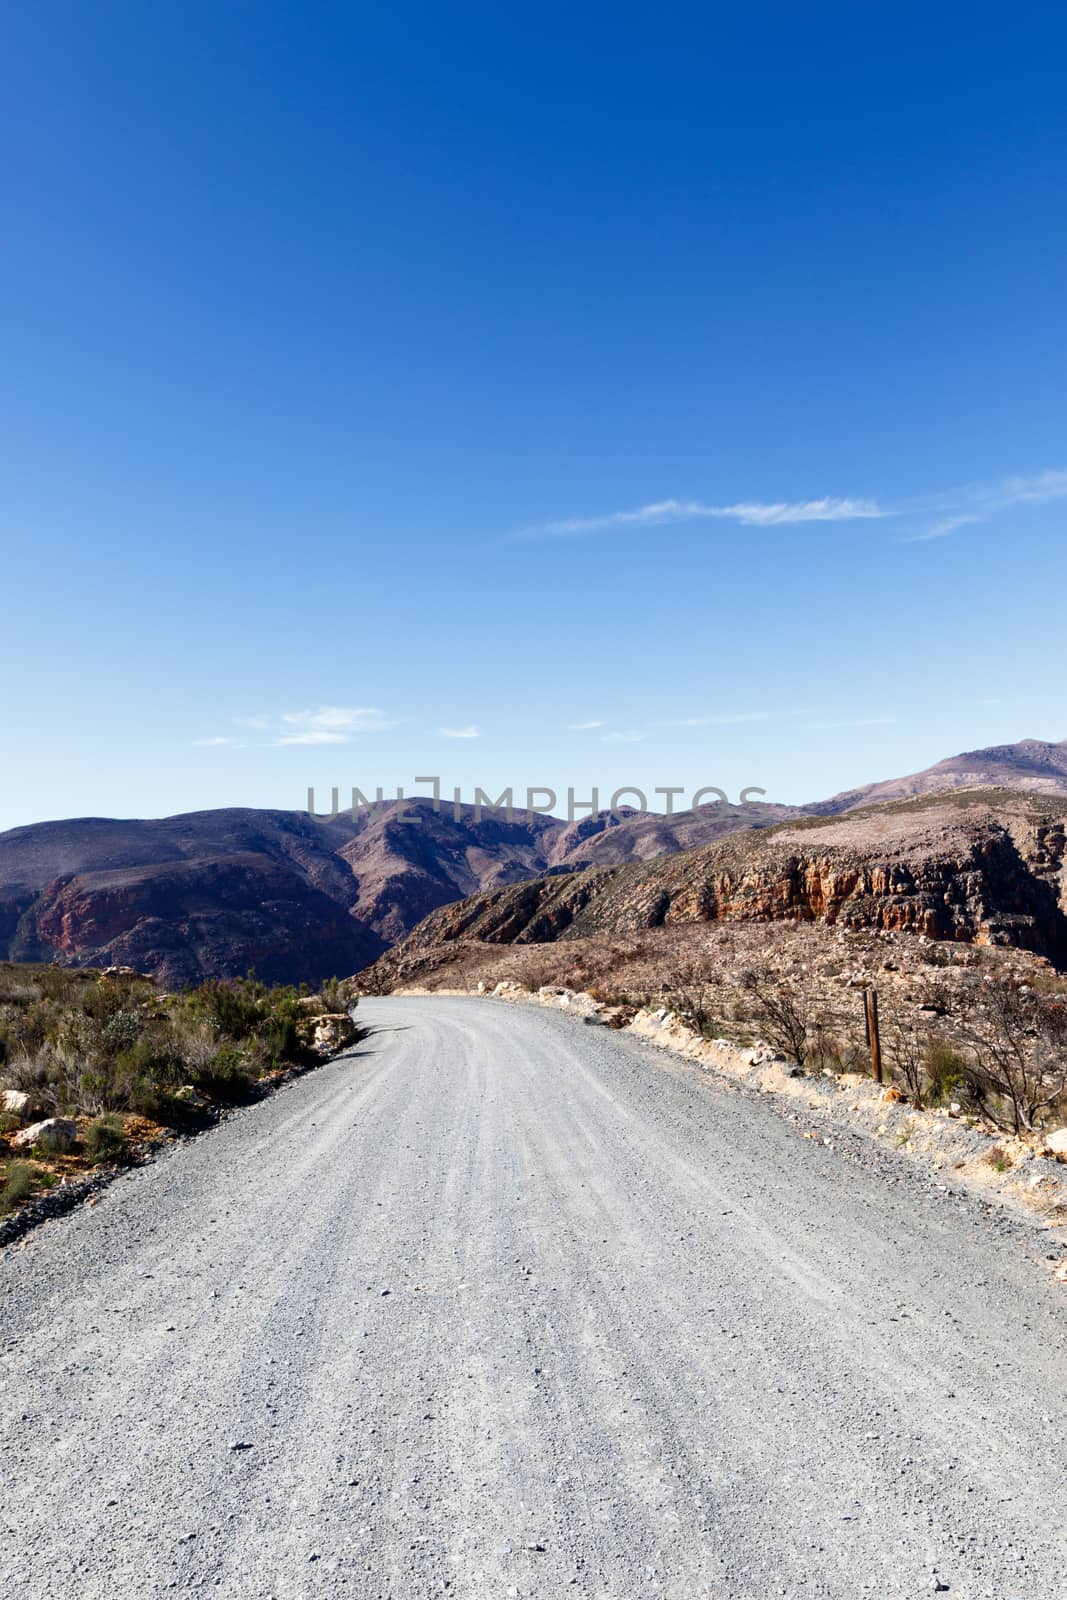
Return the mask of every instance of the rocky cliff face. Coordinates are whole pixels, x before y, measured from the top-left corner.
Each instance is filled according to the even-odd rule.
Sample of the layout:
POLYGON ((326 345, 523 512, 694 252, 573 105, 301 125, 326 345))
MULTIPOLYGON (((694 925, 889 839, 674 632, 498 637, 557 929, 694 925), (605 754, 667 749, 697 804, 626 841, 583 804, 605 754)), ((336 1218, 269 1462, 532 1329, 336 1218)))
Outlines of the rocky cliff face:
POLYGON ((457 939, 528 943, 681 924, 720 921, 821 921, 849 928, 912 931, 934 938, 1019 946, 1062 962, 1067 956, 1067 878, 1064 870, 1067 803, 997 791, 904 802, 840 818, 784 824, 650 862, 544 878, 473 898, 437 912, 410 935, 403 948, 414 951, 457 939))
POLYGON ((19 829, 0 836, 0 954, 15 960, 57 960, 66 965, 130 965, 157 976, 172 986, 210 976, 239 976, 254 966, 261 977, 273 981, 317 981, 371 960, 385 943, 348 913, 353 890, 350 868, 336 855, 336 837, 298 813, 234 810, 193 814, 151 822, 86 819, 19 829))

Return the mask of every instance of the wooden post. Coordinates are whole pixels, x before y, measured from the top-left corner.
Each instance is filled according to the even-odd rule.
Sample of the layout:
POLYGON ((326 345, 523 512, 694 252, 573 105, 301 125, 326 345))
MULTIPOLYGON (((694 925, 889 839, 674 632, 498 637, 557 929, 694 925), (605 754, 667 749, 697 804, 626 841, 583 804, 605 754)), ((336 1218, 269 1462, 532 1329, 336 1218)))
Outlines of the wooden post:
POLYGON ((870 1051, 872 1074, 876 1082, 880 1084, 883 1082, 883 1074, 878 1014, 878 999, 876 990, 872 987, 867 987, 864 992, 867 1041, 870 1051))

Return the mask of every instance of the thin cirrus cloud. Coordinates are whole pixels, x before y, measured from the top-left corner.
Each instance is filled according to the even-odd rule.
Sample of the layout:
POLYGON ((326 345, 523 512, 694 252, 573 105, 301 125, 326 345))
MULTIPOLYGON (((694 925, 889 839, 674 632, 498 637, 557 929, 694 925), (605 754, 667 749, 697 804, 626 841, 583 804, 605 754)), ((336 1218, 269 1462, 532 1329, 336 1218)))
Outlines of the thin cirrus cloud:
MULTIPOLYGON (((332 745, 345 744, 358 735, 382 731, 396 725, 379 708, 321 705, 300 711, 237 717, 232 718, 234 725, 250 732, 266 736, 274 747, 332 745)), ((227 736, 213 736, 193 741, 202 747, 242 747, 235 738, 227 736)))
POLYGON ((925 542, 946 537, 957 531, 960 527, 984 521, 983 517, 975 513, 962 513, 949 516, 939 520, 924 530, 902 537, 900 542, 905 543, 925 542))
POLYGON ((464 740, 480 738, 480 730, 476 725, 471 724, 461 727, 441 727, 438 731, 441 737, 464 740))
POLYGON ((710 504, 672 499, 651 503, 635 509, 616 511, 598 515, 546 521, 521 530, 515 537, 561 536, 577 535, 615 528, 656 526, 702 520, 730 521, 749 526, 765 527, 816 522, 834 522, 887 517, 894 514, 868 499, 824 497, 818 499, 796 502, 739 502, 728 504, 710 504))
POLYGON ((316 708, 295 712, 282 713, 274 742, 277 747, 330 745, 345 744, 358 735, 382 731, 396 725, 377 707, 347 707, 323 705, 316 708))
POLYGON ((908 543, 941 539, 969 525, 986 522, 1015 507, 1051 504, 1067 497, 1067 469, 1056 468, 1029 475, 1014 475, 886 505, 871 497, 829 496, 793 501, 740 501, 720 503, 668 498, 633 508, 592 515, 547 520, 521 529, 512 538, 562 537, 703 521, 719 521, 763 529, 821 523, 847 523, 867 521, 892 521, 903 527, 898 540, 908 543))
POLYGON ((231 747, 235 746, 239 743, 234 738, 227 736, 208 736, 191 741, 195 747, 208 748, 231 747))
POLYGON ((1029 477, 1011 477, 1003 480, 999 487, 999 497, 1002 506, 1026 503, 1048 503, 1067 497, 1067 469, 1051 469, 1029 477))
POLYGON ((581 721, 572 723, 568 725, 568 731, 590 731, 602 728, 606 725, 603 720, 593 719, 581 721))
POLYGON ((1049 469, 1029 476, 1017 475, 986 484, 977 484, 939 496, 927 503, 909 509, 939 513, 935 521, 919 530, 902 536, 900 543, 925 542, 945 538, 965 526, 987 523, 1003 513, 1019 507, 1051 504, 1067 497, 1067 469, 1049 469))
POLYGON ((604 742, 619 743, 632 743, 641 742, 646 736, 643 732, 636 730, 619 730, 607 733, 603 736, 604 742))

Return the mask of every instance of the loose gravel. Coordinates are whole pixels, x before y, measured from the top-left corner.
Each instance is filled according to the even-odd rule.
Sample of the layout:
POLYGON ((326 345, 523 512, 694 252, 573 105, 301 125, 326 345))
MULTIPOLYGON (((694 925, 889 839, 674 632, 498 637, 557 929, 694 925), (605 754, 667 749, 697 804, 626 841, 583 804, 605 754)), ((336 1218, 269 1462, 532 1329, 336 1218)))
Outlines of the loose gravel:
POLYGON ((142 1169, 0 1253, 0 1596, 94 1600, 167 1595, 384 1600, 573 1595, 595 1600, 837 1600, 946 1593, 961 1600, 1067 1600, 1066 1295, 1045 1270, 1040 1232, 917 1176, 913 1164, 860 1138, 821 1145, 745 1090, 726 1087, 638 1041, 543 1012, 481 1000, 434 997, 361 1001, 361 1015, 378 1029, 369 1043, 142 1169))

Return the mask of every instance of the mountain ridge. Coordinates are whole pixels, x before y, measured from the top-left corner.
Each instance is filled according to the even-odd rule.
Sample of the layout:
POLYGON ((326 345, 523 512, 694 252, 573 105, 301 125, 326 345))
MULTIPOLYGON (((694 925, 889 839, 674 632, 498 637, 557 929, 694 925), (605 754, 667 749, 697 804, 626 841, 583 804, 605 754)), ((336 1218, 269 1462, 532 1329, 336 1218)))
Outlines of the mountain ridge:
POLYGON ((1037 793, 1067 793, 1067 739, 1056 743, 1026 738, 1013 744, 993 746, 965 752, 944 759, 927 768, 901 778, 877 781, 841 792, 827 800, 813 802, 797 809, 814 815, 829 815, 866 805, 954 789, 1014 788, 1037 793))
POLYGON ((563 880, 577 872, 645 863, 744 833, 773 832, 786 824, 851 815, 872 804, 961 787, 974 772, 999 774, 1001 788, 1067 795, 1067 742, 1025 741, 957 755, 908 777, 869 784, 800 808, 772 803, 710 806, 697 813, 600 815, 571 822, 547 815, 505 817, 420 796, 326 819, 278 809, 221 808, 156 819, 79 818, 25 825, 0 834, 0 959, 56 960, 69 965, 131 964, 171 985, 239 975, 254 966, 265 979, 312 982, 367 965, 438 909, 476 894, 546 877, 563 880), (419 818, 417 823, 400 821, 400 809, 419 818))

